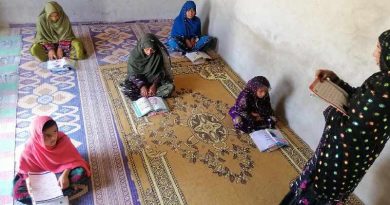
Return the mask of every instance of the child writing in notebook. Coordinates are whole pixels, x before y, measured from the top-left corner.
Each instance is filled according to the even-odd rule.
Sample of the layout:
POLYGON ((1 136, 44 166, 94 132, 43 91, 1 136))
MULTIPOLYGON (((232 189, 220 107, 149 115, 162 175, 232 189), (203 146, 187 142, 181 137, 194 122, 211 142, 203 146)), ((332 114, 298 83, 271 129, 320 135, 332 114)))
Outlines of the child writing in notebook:
POLYGON ((68 136, 62 132, 58 131, 58 127, 55 121, 50 116, 39 116, 32 122, 31 127, 30 136, 21 155, 19 165, 19 169, 15 177, 14 182, 13 195, 16 200, 25 204, 31 204, 32 200, 30 194, 30 187, 28 181, 28 172, 41 172, 48 171, 56 173, 58 177, 58 184, 62 189, 65 196, 69 196, 70 201, 71 200, 82 193, 87 191, 87 184, 91 174, 89 166, 85 160, 80 155, 68 136))
POLYGON ((257 76, 249 80, 242 92, 239 95, 234 106, 230 109, 229 113, 232 118, 233 122, 235 128, 247 133, 262 129, 274 128, 276 123, 276 119, 274 115, 274 112, 271 106, 269 94, 270 84, 266 78, 262 76, 257 76))

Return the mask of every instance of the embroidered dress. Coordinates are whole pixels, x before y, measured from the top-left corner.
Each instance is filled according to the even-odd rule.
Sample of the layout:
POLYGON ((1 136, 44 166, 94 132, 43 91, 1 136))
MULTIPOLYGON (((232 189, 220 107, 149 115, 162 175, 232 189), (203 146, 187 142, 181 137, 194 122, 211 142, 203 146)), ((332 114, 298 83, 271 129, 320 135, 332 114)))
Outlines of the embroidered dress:
POLYGON ((264 86, 268 88, 270 87, 268 80, 262 76, 257 76, 250 80, 242 92, 239 95, 234 106, 228 111, 233 120, 234 127, 244 132, 249 133, 257 130, 269 128, 274 128, 275 124, 274 112, 271 106, 269 95, 268 93, 262 98, 256 97, 256 92, 260 87, 264 86), (255 113, 260 114, 261 120, 256 120, 254 116, 250 113, 255 113))
POLYGON ((390 50, 389 46, 390 42, 390 31, 386 31, 379 37, 379 41, 381 48, 381 57, 380 67, 381 71, 373 74, 359 88, 353 88, 346 83, 340 80, 335 80, 338 85, 348 92, 349 96, 349 104, 348 113, 349 117, 342 114, 332 107, 328 107, 324 112, 326 122, 322 137, 313 157, 307 163, 304 169, 300 175, 291 185, 291 191, 280 204, 341 204, 355 189, 367 171, 381 152, 389 138, 390 122, 389 124, 390 110, 390 102, 389 98, 390 92, 390 50))

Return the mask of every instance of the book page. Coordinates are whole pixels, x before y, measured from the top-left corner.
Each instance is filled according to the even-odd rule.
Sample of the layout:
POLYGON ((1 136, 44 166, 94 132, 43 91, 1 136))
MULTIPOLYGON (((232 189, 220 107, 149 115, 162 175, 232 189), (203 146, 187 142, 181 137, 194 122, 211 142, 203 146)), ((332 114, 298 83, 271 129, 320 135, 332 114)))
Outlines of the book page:
POLYGON ((288 141, 285 139, 283 135, 280 131, 281 130, 275 129, 266 129, 267 132, 271 135, 273 139, 276 143, 278 147, 282 147, 283 146, 288 145, 288 141))
POLYGON ((321 83, 319 79, 317 79, 310 85, 309 89, 315 94, 345 114, 346 114, 346 112, 343 106, 347 106, 348 100, 348 94, 341 88, 329 80, 325 80, 321 83))
POLYGON ((165 103, 164 99, 160 97, 149 97, 148 99, 154 110, 154 111, 158 112, 160 111, 164 111, 168 112, 169 110, 165 103))
POLYGON ((51 60, 47 61, 47 67, 49 70, 63 68, 63 64, 62 59, 58 59, 54 60, 51 60))
POLYGON ((69 205, 69 200, 67 196, 63 196, 65 197, 58 198, 53 200, 41 202, 36 202, 36 205, 69 205))
POLYGON ((50 172, 45 172, 37 173, 31 172, 27 175, 29 175, 29 179, 31 187, 32 197, 36 203, 40 202, 50 200, 63 197, 63 194, 61 188, 59 187, 57 179, 54 173, 50 172))
POLYGON ((251 138, 261 152, 267 151, 269 149, 276 145, 276 143, 270 135, 266 130, 257 130, 259 131, 255 131, 249 134, 251 138))
POLYGON ((141 116, 145 115, 153 110, 153 109, 152 105, 151 105, 146 97, 141 97, 141 98, 135 101, 133 101, 133 107, 135 112, 137 116, 137 117, 141 117, 141 116))
POLYGON ((194 64, 201 64, 205 62, 205 58, 203 58, 203 57, 200 53, 202 52, 189 52, 188 54, 187 52, 185 56, 194 64))
POLYGON ((203 52, 199 51, 198 54, 199 55, 203 58, 206 59, 211 59, 211 57, 205 52, 203 52))
POLYGON ((68 63, 66 59, 67 58, 60 58, 62 59, 51 60, 47 61, 47 69, 53 71, 65 71, 70 70, 68 69, 72 67, 71 66, 66 64, 68 63))

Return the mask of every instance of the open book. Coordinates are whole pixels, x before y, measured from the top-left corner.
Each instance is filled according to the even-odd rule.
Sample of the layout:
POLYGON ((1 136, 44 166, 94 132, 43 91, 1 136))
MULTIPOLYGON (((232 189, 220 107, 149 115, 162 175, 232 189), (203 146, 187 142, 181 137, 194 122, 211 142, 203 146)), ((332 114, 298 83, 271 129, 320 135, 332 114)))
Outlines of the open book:
POLYGON ((151 97, 147 98, 145 97, 141 97, 141 98, 137 100, 132 102, 133 109, 137 117, 141 117, 147 114, 155 112, 168 112, 169 110, 168 106, 166 104, 164 99, 160 97, 151 97))
POLYGON ((267 151, 269 152, 284 146, 288 146, 288 141, 287 141, 279 130, 275 129, 264 129, 256 131, 255 131, 249 134, 251 138, 261 152, 265 152, 267 151))
POLYGON ((186 54, 185 56, 194 64, 202 64, 207 60, 212 58, 207 54, 207 53, 199 51, 195 52, 191 52, 187 53, 186 54))
POLYGON ((313 94, 317 95, 319 97, 346 115, 348 114, 344 108, 347 107, 348 103, 348 93, 337 85, 329 80, 325 80, 322 82, 317 78, 309 87, 313 94))
POLYGON ((52 172, 46 171, 48 172, 29 172, 29 178, 31 189, 31 195, 34 204, 47 204, 45 205, 52 204, 65 204, 63 205, 69 204, 67 197, 64 197, 61 189, 59 185, 55 174, 52 172))
POLYGON ((64 58, 53 60, 51 60, 47 61, 47 69, 54 72, 65 71, 73 69, 76 67, 76 61, 68 58, 64 58))

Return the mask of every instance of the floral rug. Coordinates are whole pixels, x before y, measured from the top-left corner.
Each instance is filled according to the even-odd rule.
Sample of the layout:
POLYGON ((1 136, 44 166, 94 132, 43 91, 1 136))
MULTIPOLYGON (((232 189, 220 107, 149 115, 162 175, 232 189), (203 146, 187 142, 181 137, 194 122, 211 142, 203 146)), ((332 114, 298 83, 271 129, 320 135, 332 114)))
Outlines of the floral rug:
MULTIPOLYGON (((173 59, 173 68, 176 90, 173 96, 167 99, 167 103, 171 111, 167 114, 147 117, 137 118, 130 105, 131 101, 120 92, 118 85, 126 77, 126 63, 100 66, 101 76, 111 103, 117 127, 124 144, 129 166, 132 171, 132 177, 136 184, 141 204, 278 204, 288 191, 288 183, 297 176, 312 152, 291 130, 282 123, 277 124, 280 130, 287 136, 292 146, 269 153, 260 153, 257 149, 248 135, 237 131, 233 127, 228 111, 244 84, 219 57, 203 65, 193 65, 185 60, 173 59)), ((358 200, 352 199, 350 204, 359 204, 358 200)))

